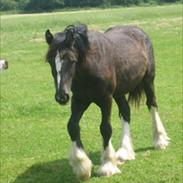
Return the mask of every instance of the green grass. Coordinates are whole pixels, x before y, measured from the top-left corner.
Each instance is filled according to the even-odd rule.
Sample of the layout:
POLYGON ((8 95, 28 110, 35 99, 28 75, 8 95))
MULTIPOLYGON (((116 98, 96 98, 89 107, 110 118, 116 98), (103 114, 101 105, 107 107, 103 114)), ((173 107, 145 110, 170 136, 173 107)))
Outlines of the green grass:
MULTIPOLYGON (((170 146, 165 151, 157 151, 152 148, 151 119, 146 107, 143 102, 139 111, 132 106, 132 120, 131 127, 134 146, 136 153, 136 160, 126 163, 120 167, 122 173, 109 178, 96 176, 96 172, 100 161, 100 153, 102 145, 101 138, 99 131, 100 117, 100 110, 93 104, 84 115, 81 121, 82 138, 87 152, 92 160, 94 165, 92 176, 88 183, 98 183, 96 182, 108 183, 181 183, 183 179, 182 172, 182 133, 182 40, 182 9, 181 4, 152 7, 147 7, 117 8, 101 10, 91 10, 70 12, 28 15, 5 15, 1 16, 1 57, 6 58, 9 62, 9 70, 0 73, 1 81, 1 124, 0 139, 1 175, 0 182, 5 183, 76 183, 78 182, 74 176, 68 163, 67 154, 70 147, 70 141, 66 128, 70 113, 70 105, 61 108, 54 100, 54 88, 49 65, 44 62, 44 58, 47 48, 44 39, 44 32, 48 27, 54 32, 61 31, 68 25, 78 21, 87 24, 90 29, 104 30, 112 25, 121 24, 134 24, 143 28, 150 36, 153 42, 154 46, 156 61, 156 90, 160 114, 171 140, 170 146)), ((120 126, 117 108, 114 103, 112 115, 113 135, 113 143, 116 150, 119 146, 120 134, 120 126)))

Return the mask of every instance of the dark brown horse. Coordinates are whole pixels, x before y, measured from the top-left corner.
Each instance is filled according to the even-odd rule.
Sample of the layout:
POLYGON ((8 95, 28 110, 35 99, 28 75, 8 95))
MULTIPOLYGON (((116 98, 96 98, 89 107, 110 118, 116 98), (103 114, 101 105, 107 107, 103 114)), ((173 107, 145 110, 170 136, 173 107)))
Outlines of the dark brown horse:
POLYGON ((56 91, 55 98, 58 103, 62 105, 66 104, 69 100, 69 91, 72 90, 71 116, 68 125, 68 131, 72 141, 72 147, 70 155, 70 163, 74 171, 78 178, 83 180, 88 179, 91 175, 91 171, 92 163, 84 151, 83 145, 80 136, 80 131, 79 122, 84 112, 92 102, 101 108, 102 119, 100 129, 103 139, 103 152, 101 160, 102 161, 99 170, 99 175, 109 176, 120 172, 117 166, 117 164, 127 160, 135 159, 135 154, 132 145, 129 126, 130 120, 130 113, 129 100, 135 101, 138 105, 142 93, 144 90, 147 100, 146 104, 152 115, 153 122, 154 146, 159 149, 165 149, 168 145, 169 139, 164 128, 157 111, 157 106, 154 89, 155 68, 152 44, 146 33, 140 29, 134 26, 117 26, 110 28, 104 33, 93 31, 88 31, 86 25, 81 24, 69 26, 62 32, 57 33, 53 36, 48 29, 45 35, 49 47, 46 58, 51 67, 51 69, 54 80, 56 91), (110 122, 111 114, 111 107, 113 97, 118 106, 123 128, 120 147, 116 153, 113 147, 111 141, 112 130, 110 122), (128 93, 128 99, 124 96, 128 93))

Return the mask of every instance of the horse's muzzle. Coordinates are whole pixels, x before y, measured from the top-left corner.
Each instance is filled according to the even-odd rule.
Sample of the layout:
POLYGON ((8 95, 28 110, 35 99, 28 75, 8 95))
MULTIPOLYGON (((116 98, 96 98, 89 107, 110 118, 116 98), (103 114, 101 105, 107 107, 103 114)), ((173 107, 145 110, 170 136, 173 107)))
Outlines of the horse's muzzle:
POLYGON ((56 94, 55 96, 55 100, 61 105, 64 105, 68 103, 69 99, 69 95, 67 94, 63 94, 60 96, 56 94))

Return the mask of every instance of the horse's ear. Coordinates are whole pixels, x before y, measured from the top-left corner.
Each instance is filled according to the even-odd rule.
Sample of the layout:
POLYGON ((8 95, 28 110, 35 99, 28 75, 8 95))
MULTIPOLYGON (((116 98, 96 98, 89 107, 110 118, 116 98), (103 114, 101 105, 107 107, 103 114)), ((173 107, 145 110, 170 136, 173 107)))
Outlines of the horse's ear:
POLYGON ((67 30, 66 33, 66 42, 65 40, 66 44, 66 47, 69 48, 72 46, 74 39, 74 32, 71 28, 71 30, 67 30))
POLYGON ((48 44, 49 45, 50 45, 53 39, 53 35, 51 33, 49 29, 45 32, 45 37, 46 41, 48 44))

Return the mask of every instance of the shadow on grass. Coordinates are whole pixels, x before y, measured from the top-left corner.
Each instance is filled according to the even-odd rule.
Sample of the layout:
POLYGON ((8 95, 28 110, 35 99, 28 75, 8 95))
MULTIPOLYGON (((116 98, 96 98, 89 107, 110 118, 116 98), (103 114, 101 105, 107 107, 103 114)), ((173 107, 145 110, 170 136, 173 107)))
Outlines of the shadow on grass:
POLYGON ((79 182, 74 175, 67 159, 64 159, 60 160, 52 161, 44 163, 36 164, 29 168, 23 173, 17 177, 15 181, 12 183, 79 183, 79 182))
MULTIPOLYGON (((23 173, 19 175, 13 183, 78 183, 81 181, 77 180, 77 179, 73 173, 72 169, 69 164, 68 159, 61 159, 63 160, 58 160, 42 163, 37 164, 33 165, 29 168, 23 173)), ((91 159, 93 164, 95 165, 99 165, 100 163, 100 152, 93 152, 95 153, 90 153, 89 156, 91 159)), ((93 169, 92 172, 92 177, 97 177, 97 175, 93 169)))
MULTIPOLYGON (((72 171, 72 169, 69 164, 68 159, 61 159, 63 160, 58 160, 42 163, 36 164, 29 168, 23 173, 17 177, 15 181, 11 183, 78 183, 80 182, 75 176, 72 171)), ((88 154, 92 162, 95 167, 100 165, 100 159, 101 153, 99 152, 92 152, 88 154)), ((140 148, 135 150, 136 153, 149 150, 154 150, 154 147, 146 147, 144 148, 140 148)), ((98 177, 98 176, 95 169, 93 169, 92 172, 92 177, 98 177)))
POLYGON ((150 147, 139 148, 135 150, 136 153, 141 152, 142 152, 150 150, 155 150, 153 146, 148 146, 150 147))

